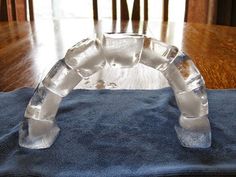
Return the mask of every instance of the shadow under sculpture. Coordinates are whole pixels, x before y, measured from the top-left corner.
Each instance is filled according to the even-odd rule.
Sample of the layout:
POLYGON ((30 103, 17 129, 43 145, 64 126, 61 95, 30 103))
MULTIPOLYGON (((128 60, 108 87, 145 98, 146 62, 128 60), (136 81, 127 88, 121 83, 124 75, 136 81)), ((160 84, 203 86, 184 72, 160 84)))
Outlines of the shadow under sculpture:
POLYGON ((176 132, 182 146, 192 148, 206 148, 211 146, 211 133, 210 124, 208 118, 208 103, 204 80, 192 61, 187 55, 173 46, 168 45, 157 40, 143 35, 121 33, 117 34, 104 34, 102 42, 97 39, 85 39, 78 43, 68 50, 64 58, 58 61, 52 68, 44 79, 40 82, 25 111, 24 120, 20 126, 19 135, 19 142, 20 146, 33 149, 41 149, 50 147, 55 140, 60 130, 56 122, 56 114, 61 101, 83 78, 91 75, 100 70, 108 63, 112 66, 124 67, 128 68, 140 63, 161 71, 168 81, 174 92, 178 107, 181 113, 179 120, 179 125, 175 125, 176 132))

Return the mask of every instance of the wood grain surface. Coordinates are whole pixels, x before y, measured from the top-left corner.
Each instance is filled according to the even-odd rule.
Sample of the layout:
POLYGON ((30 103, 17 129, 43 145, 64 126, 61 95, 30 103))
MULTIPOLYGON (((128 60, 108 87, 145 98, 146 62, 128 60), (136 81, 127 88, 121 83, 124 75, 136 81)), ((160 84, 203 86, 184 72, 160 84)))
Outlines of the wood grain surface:
POLYGON ((42 77, 58 59, 63 58, 67 49, 77 42, 96 33, 99 38, 105 32, 132 32, 145 33, 158 39, 170 44, 175 45, 187 53, 193 60, 205 79, 207 88, 214 89, 221 89, 236 88, 236 28, 223 26, 188 23, 181 23, 141 22, 122 22, 109 20, 96 22, 83 19, 79 20, 72 20, 50 21, 20 22, 0 22, 0 91, 10 91, 22 87, 26 87, 35 86, 42 77))

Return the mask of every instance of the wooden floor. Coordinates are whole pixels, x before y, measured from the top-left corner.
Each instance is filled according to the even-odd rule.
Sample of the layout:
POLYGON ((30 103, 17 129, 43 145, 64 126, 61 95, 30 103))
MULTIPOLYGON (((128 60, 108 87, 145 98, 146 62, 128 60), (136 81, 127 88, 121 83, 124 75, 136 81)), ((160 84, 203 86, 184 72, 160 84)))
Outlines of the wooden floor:
POLYGON ((10 91, 22 87, 26 87, 35 86, 50 67, 59 59, 63 58, 67 49, 77 42, 84 38, 91 36, 96 32, 98 37, 101 37, 103 32, 132 32, 145 33, 158 39, 181 48, 191 57, 205 79, 207 88, 216 89, 221 89, 236 88, 236 28, 230 27, 211 25, 197 24, 193 24, 150 22, 132 22, 122 22, 102 21, 96 22, 83 19, 81 20, 41 21, 16 23, 0 22, 0 91, 10 91))

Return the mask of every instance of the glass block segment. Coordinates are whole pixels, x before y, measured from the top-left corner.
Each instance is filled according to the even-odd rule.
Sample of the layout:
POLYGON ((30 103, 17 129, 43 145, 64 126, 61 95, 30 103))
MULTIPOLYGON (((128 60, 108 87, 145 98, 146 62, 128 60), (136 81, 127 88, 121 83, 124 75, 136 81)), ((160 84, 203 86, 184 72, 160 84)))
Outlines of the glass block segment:
POLYGON ((190 91, 185 91, 176 93, 175 95, 178 106, 182 114, 184 114, 189 117, 196 117, 203 116, 208 114, 208 104, 207 95, 204 86, 200 86, 199 88, 196 88, 190 91))
POLYGON ((82 77, 73 69, 66 65, 66 64, 63 58, 62 60, 59 60, 52 68, 42 82, 44 86, 48 88, 48 89, 62 97, 66 96, 82 79, 82 77))
POLYGON ((71 67, 77 70, 82 76, 87 77, 93 74, 104 67, 106 60, 100 43, 98 40, 86 39, 78 43, 68 50, 66 55, 65 58, 65 62, 71 67))
POLYGON ((203 81, 200 73, 192 61, 187 55, 182 52, 179 52, 177 55, 171 62, 163 72, 164 76, 165 75, 173 89, 178 92, 178 91, 182 91, 191 90, 204 84, 204 81, 203 81))
POLYGON ((119 33, 121 34, 105 34, 103 37, 103 42, 102 42, 105 53, 106 58, 108 62, 111 66, 126 67, 131 67, 138 63, 139 62, 143 46, 143 43, 144 39, 142 35, 138 35, 132 34, 134 35, 125 34, 119 33))
POLYGON ((145 37, 144 40, 143 50, 142 53, 140 63, 142 63, 150 67, 157 69, 161 71, 165 70, 168 64, 169 63, 173 60, 178 52, 178 50, 176 47, 165 44, 155 39, 145 37))
POLYGON ((41 120, 49 119, 47 120, 54 119, 56 115, 60 103, 62 98, 56 94, 52 92, 45 87, 41 84, 39 84, 39 85, 36 89, 34 94, 31 99, 26 109, 25 113, 25 117, 30 118, 41 120))

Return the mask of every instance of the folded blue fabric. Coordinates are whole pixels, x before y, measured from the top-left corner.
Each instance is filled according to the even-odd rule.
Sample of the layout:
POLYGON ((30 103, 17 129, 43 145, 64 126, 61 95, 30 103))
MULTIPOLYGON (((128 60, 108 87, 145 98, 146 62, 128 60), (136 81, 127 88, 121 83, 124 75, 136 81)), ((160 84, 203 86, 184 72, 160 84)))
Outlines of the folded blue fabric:
POLYGON ((209 116, 212 128, 212 147, 207 149, 191 149, 185 148, 180 145, 173 126, 178 122, 179 113, 173 93, 170 88, 158 90, 93 90, 74 90, 68 96, 63 99, 57 116, 58 124, 61 129, 61 131, 55 143, 49 149, 39 150, 32 150, 19 147, 18 142, 18 129, 19 123, 22 119, 27 104, 33 93, 33 89, 26 88, 15 91, 0 94, 0 176, 47 176, 54 177, 119 176, 179 176, 184 175, 191 176, 204 175, 209 176, 232 175, 236 176, 236 90, 208 90, 209 106, 209 116))

